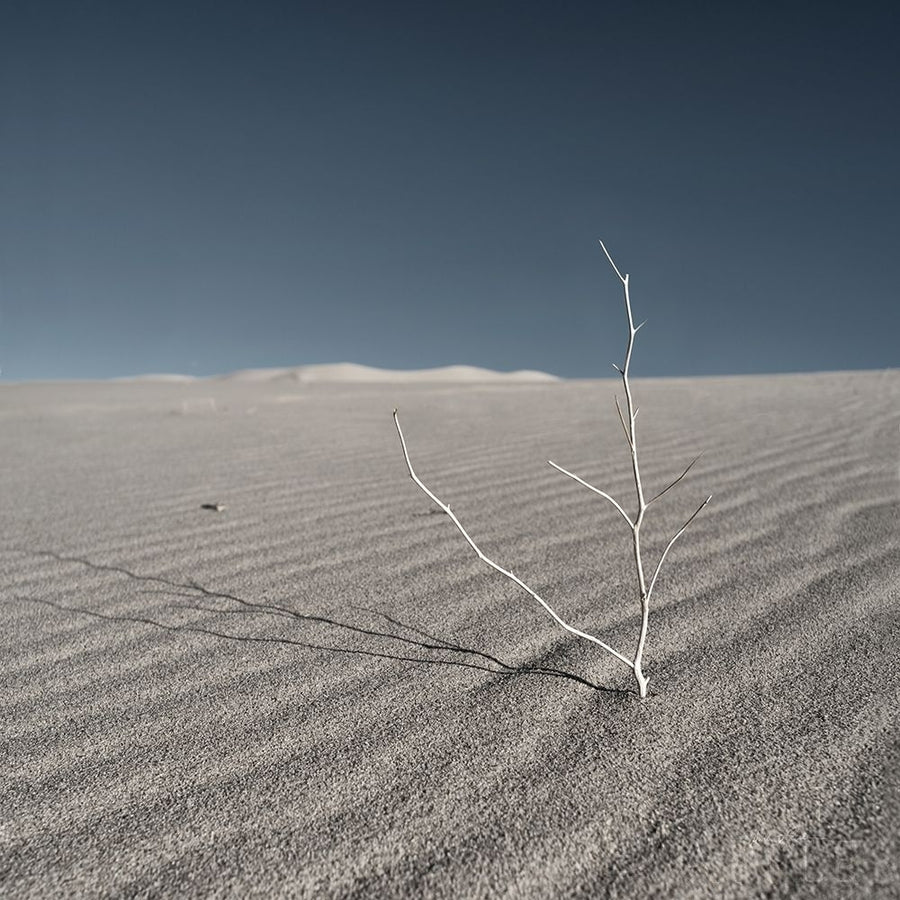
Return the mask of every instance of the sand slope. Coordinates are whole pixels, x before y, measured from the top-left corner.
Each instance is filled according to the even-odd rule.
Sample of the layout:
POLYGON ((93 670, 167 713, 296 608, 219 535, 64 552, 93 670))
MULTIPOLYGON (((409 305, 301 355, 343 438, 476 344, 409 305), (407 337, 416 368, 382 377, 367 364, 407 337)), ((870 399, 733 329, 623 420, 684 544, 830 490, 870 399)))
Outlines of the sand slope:
POLYGON ((676 548, 658 585, 647 656, 652 697, 639 702, 625 666, 562 633, 533 601, 480 563, 406 476, 389 413, 398 405, 418 473, 451 505, 484 550, 552 599, 567 618, 630 653, 636 636, 637 613, 624 523, 607 504, 546 466, 549 457, 630 502, 628 460, 612 402, 615 381, 458 385, 255 381, 7 386, 0 388, 0 749, 0 886, 5 897, 132 896, 348 897, 895 897, 900 891, 900 469, 900 374, 870 373, 637 382, 646 481, 658 490, 701 448, 706 452, 684 483, 654 506, 645 531, 651 557, 708 492, 715 499, 676 548))

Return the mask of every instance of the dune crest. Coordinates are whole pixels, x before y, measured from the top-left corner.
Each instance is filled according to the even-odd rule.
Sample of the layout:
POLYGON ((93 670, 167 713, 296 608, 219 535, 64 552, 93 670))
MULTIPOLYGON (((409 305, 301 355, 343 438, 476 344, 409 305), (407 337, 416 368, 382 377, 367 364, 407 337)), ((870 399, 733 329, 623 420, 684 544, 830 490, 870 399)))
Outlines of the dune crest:
POLYGON ((531 383, 561 381, 558 377, 547 373, 533 370, 520 370, 512 372, 503 372, 474 366, 460 365, 414 370, 390 370, 346 362, 333 364, 324 364, 277 368, 249 369, 241 370, 217 377, 222 380, 245 382, 294 381, 303 383, 312 382, 365 382, 370 383, 405 382, 524 382, 531 383))
POLYGON ((132 376, 123 376, 110 379, 110 381, 118 383, 191 383, 198 380, 196 376, 174 373, 147 373, 147 374, 132 376))

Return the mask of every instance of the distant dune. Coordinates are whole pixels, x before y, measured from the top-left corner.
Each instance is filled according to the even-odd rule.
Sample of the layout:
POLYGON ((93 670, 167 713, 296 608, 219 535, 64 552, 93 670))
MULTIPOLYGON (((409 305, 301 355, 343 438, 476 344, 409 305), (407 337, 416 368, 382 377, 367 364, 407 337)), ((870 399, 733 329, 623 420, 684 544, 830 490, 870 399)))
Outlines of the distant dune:
POLYGON ((291 367, 251 368, 205 378, 181 374, 149 374, 115 378, 110 381, 126 383, 139 382, 177 383, 210 380, 249 383, 263 383, 285 381, 305 383, 317 382, 364 383, 408 383, 515 382, 532 383, 561 381, 558 376, 535 370, 523 370, 504 372, 473 366, 459 365, 413 370, 392 370, 345 362, 344 363, 307 365, 291 367))
POLYGON ((109 380, 114 382, 129 383, 139 382, 168 383, 190 383, 198 380, 195 376, 171 373, 149 373, 143 375, 118 377, 109 380))
POLYGON ((512 381, 529 383, 559 381, 557 376, 535 370, 522 370, 511 372, 501 372, 485 368, 461 365, 415 370, 395 370, 378 368, 352 363, 338 363, 279 368, 247 369, 217 377, 223 380, 246 382, 292 381, 303 382, 459 382, 512 381))

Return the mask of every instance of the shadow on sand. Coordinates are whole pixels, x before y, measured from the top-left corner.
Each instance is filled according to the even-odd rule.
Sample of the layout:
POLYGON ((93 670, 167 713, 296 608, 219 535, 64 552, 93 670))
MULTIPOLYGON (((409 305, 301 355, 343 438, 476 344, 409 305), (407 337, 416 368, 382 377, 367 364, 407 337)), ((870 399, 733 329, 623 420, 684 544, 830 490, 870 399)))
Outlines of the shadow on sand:
POLYGON ((211 590, 192 580, 180 582, 156 576, 138 574, 122 566, 98 563, 82 557, 63 555, 50 550, 32 551, 19 549, 20 553, 54 559, 60 562, 76 563, 95 571, 119 574, 136 581, 160 586, 159 593, 184 597, 196 601, 227 601, 239 607, 228 609, 220 605, 210 606, 195 602, 182 607, 205 613, 243 615, 258 614, 282 617, 301 623, 313 623, 328 626, 344 636, 355 635, 383 640, 421 651, 450 653, 467 659, 405 654, 393 648, 381 651, 349 646, 322 645, 284 637, 253 636, 233 634, 195 624, 170 624, 139 615, 113 615, 31 596, 21 598, 69 613, 75 613, 109 621, 138 623, 173 632, 189 632, 237 642, 283 645, 318 651, 411 662, 426 665, 440 665, 474 669, 497 674, 540 676, 566 679, 595 690, 611 693, 627 693, 619 689, 601 687, 576 674, 552 667, 509 664, 486 652, 462 646, 407 624, 379 610, 358 606, 348 607, 379 618, 394 628, 413 636, 364 627, 313 614, 302 613, 274 603, 252 601, 231 593, 211 590))

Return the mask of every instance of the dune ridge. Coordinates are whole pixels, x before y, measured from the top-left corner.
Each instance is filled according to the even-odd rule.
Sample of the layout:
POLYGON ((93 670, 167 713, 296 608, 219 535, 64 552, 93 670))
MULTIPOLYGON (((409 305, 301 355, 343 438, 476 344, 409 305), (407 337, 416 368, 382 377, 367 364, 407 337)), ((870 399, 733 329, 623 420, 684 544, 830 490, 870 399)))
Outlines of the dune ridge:
POLYGON ((127 895, 287 897, 892 897, 900 888, 900 593, 899 375, 893 371, 720 379, 636 380, 646 488, 662 487, 701 449, 705 452, 686 480, 651 509, 645 528, 649 559, 708 492, 714 500, 677 546, 658 585, 647 652, 652 696, 639 703, 626 667, 565 635, 530 599, 484 567, 408 479, 390 418, 397 405, 418 473, 457 513, 484 551, 547 595, 570 621, 630 652, 638 619, 626 532, 614 509, 545 465, 552 458, 629 503, 629 460, 612 401, 613 381, 523 385, 515 391, 472 391, 461 384, 383 383, 360 392, 349 382, 284 405, 284 379, 161 384, 0 387, 0 635, 0 745, 9 775, 0 788, 0 881, 8 898, 127 895))
POLYGON ((211 376, 207 379, 184 374, 151 374, 111 379, 117 382, 167 382, 176 383, 208 380, 229 381, 245 383, 262 383, 283 381, 305 383, 323 382, 327 383, 444 382, 448 383, 469 382, 522 382, 527 383, 560 381, 557 376, 534 370, 521 370, 506 372, 468 365, 455 365, 414 370, 394 370, 344 362, 333 364, 317 364, 288 367, 256 368, 244 369, 221 375, 211 376))

